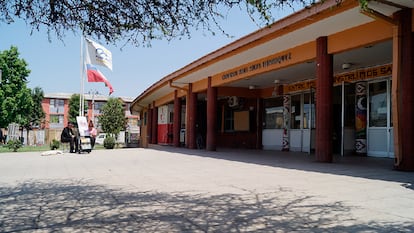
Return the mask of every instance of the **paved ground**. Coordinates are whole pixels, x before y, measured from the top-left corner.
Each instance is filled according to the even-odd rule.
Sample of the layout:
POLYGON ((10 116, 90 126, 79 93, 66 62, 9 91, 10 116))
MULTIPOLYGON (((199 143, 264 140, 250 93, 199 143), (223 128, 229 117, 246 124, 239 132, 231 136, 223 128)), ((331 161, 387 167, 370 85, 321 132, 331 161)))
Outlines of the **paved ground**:
POLYGON ((210 152, 163 147, 149 149, 98 150, 88 154, 71 154, 48 156, 40 156, 40 152, 30 153, 14 153, 0 154, 0 232, 414 232, 414 173, 392 171, 392 160, 356 157, 337 158, 333 165, 313 162, 313 156, 301 153, 272 152, 241 150, 222 150, 210 152))

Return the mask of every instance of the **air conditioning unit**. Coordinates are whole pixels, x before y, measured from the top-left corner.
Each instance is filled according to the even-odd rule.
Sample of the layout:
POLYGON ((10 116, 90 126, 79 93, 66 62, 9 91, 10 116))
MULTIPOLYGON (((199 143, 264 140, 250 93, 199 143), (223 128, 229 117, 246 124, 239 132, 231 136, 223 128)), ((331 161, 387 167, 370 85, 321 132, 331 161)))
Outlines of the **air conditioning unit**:
POLYGON ((229 107, 235 107, 239 105, 239 100, 237 96, 232 96, 228 98, 228 103, 229 107))

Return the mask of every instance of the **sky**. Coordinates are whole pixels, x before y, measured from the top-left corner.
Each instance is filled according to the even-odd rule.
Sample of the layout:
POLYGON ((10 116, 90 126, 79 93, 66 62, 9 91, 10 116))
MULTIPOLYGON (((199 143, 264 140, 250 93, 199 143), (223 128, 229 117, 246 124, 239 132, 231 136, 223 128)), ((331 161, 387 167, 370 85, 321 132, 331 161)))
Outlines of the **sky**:
MULTIPOLYGON (((152 47, 138 47, 134 45, 126 45, 122 42, 115 45, 106 43, 105 41, 94 38, 89 38, 108 48, 112 53, 113 67, 112 71, 104 67, 97 66, 113 86, 115 92, 110 96, 119 97, 128 97, 135 98, 157 81, 203 56, 220 48, 238 39, 261 28, 251 20, 244 11, 236 9, 229 13, 226 19, 221 21, 221 25, 232 37, 230 38, 218 32, 213 36, 208 32, 193 30, 190 39, 159 40, 151 41, 152 47)), ((11 24, 0 23, 0 51, 8 50, 12 46, 16 46, 20 54, 20 58, 25 60, 28 64, 28 68, 31 72, 28 78, 28 88, 41 87, 45 93, 81 93, 81 85, 80 36, 68 31, 63 40, 59 40, 52 34, 49 42, 49 37, 45 30, 31 32, 31 28, 23 21, 19 20, 11 24)), ((91 83, 85 82, 84 93, 98 93, 102 95, 109 95, 109 89, 102 83, 91 83)), ((294 12, 291 8, 276 12, 272 17, 279 18, 294 12)))

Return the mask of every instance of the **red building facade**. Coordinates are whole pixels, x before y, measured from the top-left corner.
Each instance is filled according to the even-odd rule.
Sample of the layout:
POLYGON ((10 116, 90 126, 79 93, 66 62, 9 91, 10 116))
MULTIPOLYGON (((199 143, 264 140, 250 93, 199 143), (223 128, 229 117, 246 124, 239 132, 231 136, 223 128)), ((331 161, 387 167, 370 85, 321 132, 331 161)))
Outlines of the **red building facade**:
POLYGON ((146 90, 133 101, 131 109, 140 113, 143 119, 142 130, 142 145, 161 144, 156 130, 160 125, 156 117, 161 106, 172 105, 173 113, 172 139, 174 146, 185 146, 191 149, 204 148, 211 150, 221 147, 297 151, 314 154, 316 161, 331 162, 335 153, 345 156, 357 155, 393 158, 395 167, 401 170, 414 170, 414 121, 414 109, 413 36, 413 3, 398 1, 370 1, 367 9, 361 10, 358 1, 350 0, 339 1, 329 0, 311 6, 276 22, 271 26, 254 32, 199 59, 161 79, 146 90), (180 143, 184 133, 184 143, 180 143))

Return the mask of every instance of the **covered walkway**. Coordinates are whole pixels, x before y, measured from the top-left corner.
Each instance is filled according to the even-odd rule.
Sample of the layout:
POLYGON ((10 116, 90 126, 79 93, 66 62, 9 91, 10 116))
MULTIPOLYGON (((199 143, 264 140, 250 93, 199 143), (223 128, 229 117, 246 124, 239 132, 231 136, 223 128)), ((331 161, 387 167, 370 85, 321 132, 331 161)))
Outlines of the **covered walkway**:
POLYGON ((216 152, 212 152, 203 150, 196 150, 151 144, 149 148, 160 151, 186 154, 225 160, 254 164, 263 165, 273 167, 324 173, 338 175, 344 175, 364 178, 407 183, 407 187, 414 187, 410 185, 414 183, 414 173, 410 172, 399 172, 394 169, 394 160, 391 158, 383 158, 360 156, 355 155, 341 156, 338 154, 334 154, 333 164, 319 163, 315 160, 315 153, 294 152, 259 150, 254 150, 222 148, 218 148, 216 152))

